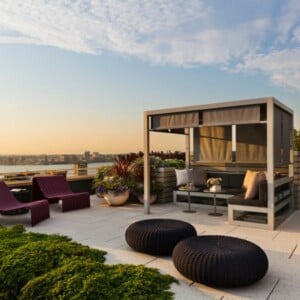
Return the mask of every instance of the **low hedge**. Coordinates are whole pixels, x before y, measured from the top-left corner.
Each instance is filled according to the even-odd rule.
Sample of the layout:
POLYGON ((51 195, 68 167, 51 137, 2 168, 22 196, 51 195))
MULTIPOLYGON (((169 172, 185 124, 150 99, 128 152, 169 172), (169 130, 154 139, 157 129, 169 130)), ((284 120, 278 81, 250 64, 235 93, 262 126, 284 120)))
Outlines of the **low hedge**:
POLYGON ((174 278, 168 275, 163 275, 156 269, 132 265, 104 265, 106 252, 88 247, 75 242, 65 236, 27 233, 21 225, 8 228, 0 226, 0 300, 7 300, 17 299, 21 300, 74 299, 90 300, 97 299, 171 299, 174 294, 168 290, 172 282, 177 282, 174 278))

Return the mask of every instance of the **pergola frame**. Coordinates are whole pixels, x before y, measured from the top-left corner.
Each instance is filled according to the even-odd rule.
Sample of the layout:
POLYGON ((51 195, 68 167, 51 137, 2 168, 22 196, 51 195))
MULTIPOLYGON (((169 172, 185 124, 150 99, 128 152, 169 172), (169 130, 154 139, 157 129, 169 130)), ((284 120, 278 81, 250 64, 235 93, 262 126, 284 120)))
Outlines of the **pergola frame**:
POLYGON ((281 129, 289 132, 282 132, 290 137, 289 152, 289 160, 287 164, 288 170, 287 178, 292 181, 293 175, 293 151, 292 147, 293 125, 293 111, 273 97, 268 97, 264 98, 260 98, 201 105, 154 110, 144 112, 144 214, 150 214, 150 154, 150 132, 159 132, 185 134, 186 166, 190 167, 190 129, 204 126, 196 117, 204 115, 204 120, 207 114, 209 119, 216 112, 221 112, 224 116, 224 125, 228 125, 241 124, 247 124, 248 117, 251 123, 266 124, 266 175, 268 183, 268 203, 266 211, 267 213, 267 228, 271 229, 275 228, 274 174, 275 170, 275 158, 274 153, 278 135, 274 130, 275 122, 275 109, 280 110, 289 117, 289 129, 281 129), (258 114, 254 111, 253 122, 251 117, 252 109, 257 107, 264 107, 266 118, 262 121, 254 120, 258 114), (241 117, 235 115, 235 110, 242 111, 241 117), (232 120, 227 116, 231 113, 234 115, 232 120), (172 128, 166 128, 170 123, 172 128), (186 119, 188 124, 184 124, 186 119), (234 120, 236 117, 238 121, 234 120))

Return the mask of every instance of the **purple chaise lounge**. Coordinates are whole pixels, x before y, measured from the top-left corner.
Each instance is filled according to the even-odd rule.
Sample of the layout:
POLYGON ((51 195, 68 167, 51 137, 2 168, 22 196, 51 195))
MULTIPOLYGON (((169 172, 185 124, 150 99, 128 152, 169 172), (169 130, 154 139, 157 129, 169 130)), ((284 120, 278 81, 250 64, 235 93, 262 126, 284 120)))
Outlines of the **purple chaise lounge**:
POLYGON ((0 211, 3 212, 13 211, 19 209, 23 208, 27 208, 30 209, 31 213, 31 225, 33 226, 42 221, 50 217, 49 206, 49 204, 47 200, 41 200, 23 203, 18 201, 5 183, 4 181, 0 181, 0 211))
POLYGON ((64 212, 73 210, 77 209, 86 208, 90 207, 90 197, 88 192, 74 193, 70 188, 68 184, 65 176, 61 175, 55 175, 53 176, 37 176, 33 177, 32 186, 32 200, 40 199, 42 198, 46 199, 51 203, 56 203, 60 200, 62 200, 62 211, 64 212))

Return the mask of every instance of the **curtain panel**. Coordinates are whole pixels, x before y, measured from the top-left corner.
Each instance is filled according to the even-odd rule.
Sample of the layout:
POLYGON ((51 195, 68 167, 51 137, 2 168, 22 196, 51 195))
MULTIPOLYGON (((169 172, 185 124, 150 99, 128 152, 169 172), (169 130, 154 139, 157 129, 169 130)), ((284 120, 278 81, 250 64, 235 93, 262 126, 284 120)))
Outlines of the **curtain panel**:
POLYGON ((292 119, 291 115, 279 108, 275 106, 274 113, 274 156, 275 164, 282 164, 289 163, 290 161, 291 136, 292 132, 292 119))
POLYGON ((183 128, 190 128, 194 127, 199 126, 199 112, 188 112, 184 113, 177 113, 162 115, 158 115, 152 116, 151 121, 151 129, 156 130, 170 129, 183 128))
POLYGON ((237 107, 231 108, 219 109, 204 111, 203 114, 203 126, 228 125, 239 124, 258 123, 260 120, 260 105, 255 106, 237 107))
POLYGON ((266 147, 267 139, 267 135, 266 124, 251 124, 247 125, 236 125, 236 162, 266 162, 267 156, 266 147))
POLYGON ((226 162, 230 162, 232 158, 232 131, 231 126, 214 126, 212 127, 203 127, 199 128, 199 134, 198 145, 193 145, 199 148, 199 151, 197 148, 196 152, 199 153, 199 161, 213 161, 226 162))

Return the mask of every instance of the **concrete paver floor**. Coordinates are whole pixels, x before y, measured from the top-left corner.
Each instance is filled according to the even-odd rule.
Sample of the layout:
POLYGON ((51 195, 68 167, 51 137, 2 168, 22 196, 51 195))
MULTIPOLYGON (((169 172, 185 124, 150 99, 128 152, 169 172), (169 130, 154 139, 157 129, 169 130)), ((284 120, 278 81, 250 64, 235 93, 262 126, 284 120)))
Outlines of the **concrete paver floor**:
POLYGON ((197 206, 195 214, 187 214, 182 212, 183 206, 171 203, 165 204, 155 204, 151 206, 151 214, 145 215, 143 205, 137 204, 129 204, 118 207, 110 207, 99 198, 91 196, 91 208, 62 213, 59 204, 50 205, 51 218, 40 223, 34 227, 30 226, 29 213, 16 216, 0 216, 1 224, 10 225, 20 223, 25 225, 26 229, 33 232, 48 233, 56 233, 69 236, 76 241, 89 246, 107 251, 106 262, 110 264, 121 263, 143 264, 147 266, 157 268, 163 273, 167 273, 179 279, 180 284, 173 284, 171 288, 175 295, 174 299, 268 299, 272 300, 279 299, 300 299, 300 289, 299 285, 300 271, 300 211, 296 211, 281 225, 274 231, 229 225, 227 221, 227 214, 217 217, 207 215, 211 208, 197 206), (235 289, 215 289, 192 281, 182 276, 175 268, 170 257, 157 257, 133 251, 127 244, 125 240, 125 230, 132 222, 149 218, 170 218, 184 220, 194 225, 199 235, 215 234, 235 236, 254 242, 264 249, 269 259, 269 269, 265 277, 258 282, 246 287, 235 289))

